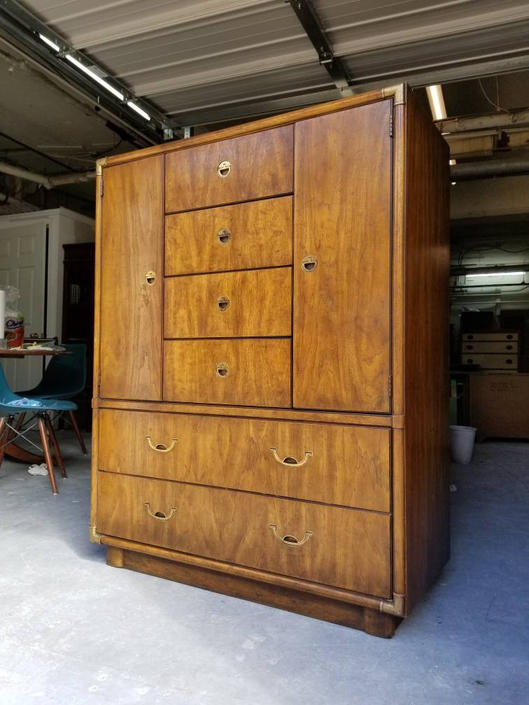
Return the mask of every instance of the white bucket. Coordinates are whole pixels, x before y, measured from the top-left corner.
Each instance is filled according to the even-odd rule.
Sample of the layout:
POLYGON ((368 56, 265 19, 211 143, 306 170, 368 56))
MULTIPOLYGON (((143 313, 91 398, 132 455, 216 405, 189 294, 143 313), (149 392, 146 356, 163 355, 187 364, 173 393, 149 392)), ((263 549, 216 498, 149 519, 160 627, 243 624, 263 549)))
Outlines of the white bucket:
POLYGON ((456 463, 465 464, 470 463, 473 454, 476 432, 476 428, 472 427, 455 425, 450 425, 451 445, 451 450, 452 458, 456 463))

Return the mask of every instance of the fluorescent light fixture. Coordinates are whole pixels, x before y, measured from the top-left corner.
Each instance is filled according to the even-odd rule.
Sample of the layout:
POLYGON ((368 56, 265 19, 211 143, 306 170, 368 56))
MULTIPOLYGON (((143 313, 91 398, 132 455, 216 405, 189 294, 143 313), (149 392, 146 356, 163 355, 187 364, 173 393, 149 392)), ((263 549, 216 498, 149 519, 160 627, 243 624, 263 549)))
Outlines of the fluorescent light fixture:
POLYGON ((39 33, 39 37, 41 40, 55 51, 58 52, 60 51, 60 47, 54 42, 44 35, 39 33))
POLYGON ((152 118, 151 117, 147 112, 137 105, 131 101, 127 101, 127 106, 129 107, 143 117, 143 118, 148 121, 152 118))
POLYGON ((434 84, 426 87, 427 96, 432 114, 435 121, 443 120, 447 118, 447 116, 441 84, 434 84))
POLYGON ((526 272, 522 271, 497 271, 495 272, 484 273, 470 274, 468 273, 464 276, 473 278, 482 277, 508 276, 524 276, 526 272))
POLYGON ((457 162, 456 159, 451 158, 450 160, 449 158, 449 165, 451 166, 455 166, 457 162))
POLYGON ((70 54, 66 54, 65 57, 72 64, 89 76, 95 81, 102 86, 120 100, 124 101, 125 97, 120 91, 115 88, 110 84, 99 76, 93 71, 83 64, 70 54))

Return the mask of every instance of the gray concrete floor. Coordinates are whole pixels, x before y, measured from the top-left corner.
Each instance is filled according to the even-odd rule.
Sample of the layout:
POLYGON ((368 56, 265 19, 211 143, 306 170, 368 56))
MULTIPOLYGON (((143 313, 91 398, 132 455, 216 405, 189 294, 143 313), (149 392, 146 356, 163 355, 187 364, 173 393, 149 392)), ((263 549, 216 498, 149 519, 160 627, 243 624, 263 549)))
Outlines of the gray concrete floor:
POLYGON ((391 640, 383 640, 349 629, 156 578, 106 566, 104 548, 88 543, 89 503, 89 467, 68 438, 63 441, 70 477, 60 481, 61 495, 52 497, 46 477, 30 477, 23 466, 5 462, 0 469, 0 705, 71 705, 161 703, 180 705, 442 705, 518 705, 529 701, 529 443, 488 443, 478 446, 472 465, 453 467, 458 490, 453 496, 452 558, 436 586, 391 640))

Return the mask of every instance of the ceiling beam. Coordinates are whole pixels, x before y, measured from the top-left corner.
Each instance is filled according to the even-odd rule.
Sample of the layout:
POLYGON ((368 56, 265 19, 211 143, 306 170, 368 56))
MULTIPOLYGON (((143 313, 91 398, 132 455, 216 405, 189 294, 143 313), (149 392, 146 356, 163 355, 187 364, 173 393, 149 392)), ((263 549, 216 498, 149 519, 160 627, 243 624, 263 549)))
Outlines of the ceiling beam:
POLYGON ((327 71, 331 77, 337 89, 341 91, 342 95, 352 95, 353 91, 350 86, 351 79, 345 66, 341 59, 335 55, 331 44, 310 1, 311 0, 285 0, 290 4, 318 55, 319 62, 327 71))
POLYGON ((0 0, 0 39, 8 46, 13 48, 30 60, 43 71, 54 78, 60 83, 67 85, 91 103, 118 120, 125 128, 148 144, 154 144, 164 141, 169 135, 171 127, 165 116, 149 104, 141 104, 126 86, 106 74, 89 59, 66 44, 63 38, 14 0, 0 0), (103 88, 94 80, 76 66, 72 59, 98 75, 118 93, 122 95, 122 100, 103 88), (130 107, 127 102, 132 102, 147 111, 152 119, 146 121, 130 107), (60 51, 55 50, 42 41, 41 35, 47 37, 60 51))

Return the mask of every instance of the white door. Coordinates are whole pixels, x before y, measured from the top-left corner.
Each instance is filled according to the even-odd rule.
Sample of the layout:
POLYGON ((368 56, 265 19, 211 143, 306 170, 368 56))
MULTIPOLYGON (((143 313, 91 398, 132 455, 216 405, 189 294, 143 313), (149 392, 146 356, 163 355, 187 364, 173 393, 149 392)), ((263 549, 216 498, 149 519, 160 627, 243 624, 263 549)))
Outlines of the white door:
MULTIPOLYGON (((46 222, 40 220, 0 228, 0 286, 11 285, 16 286, 20 292, 19 310, 24 314, 25 337, 33 333, 45 334, 45 309, 46 299, 45 292, 46 270, 46 222)), ((43 357, 27 357, 17 360, 1 360, 9 386, 14 391, 31 389, 41 380, 43 369, 43 357)))

